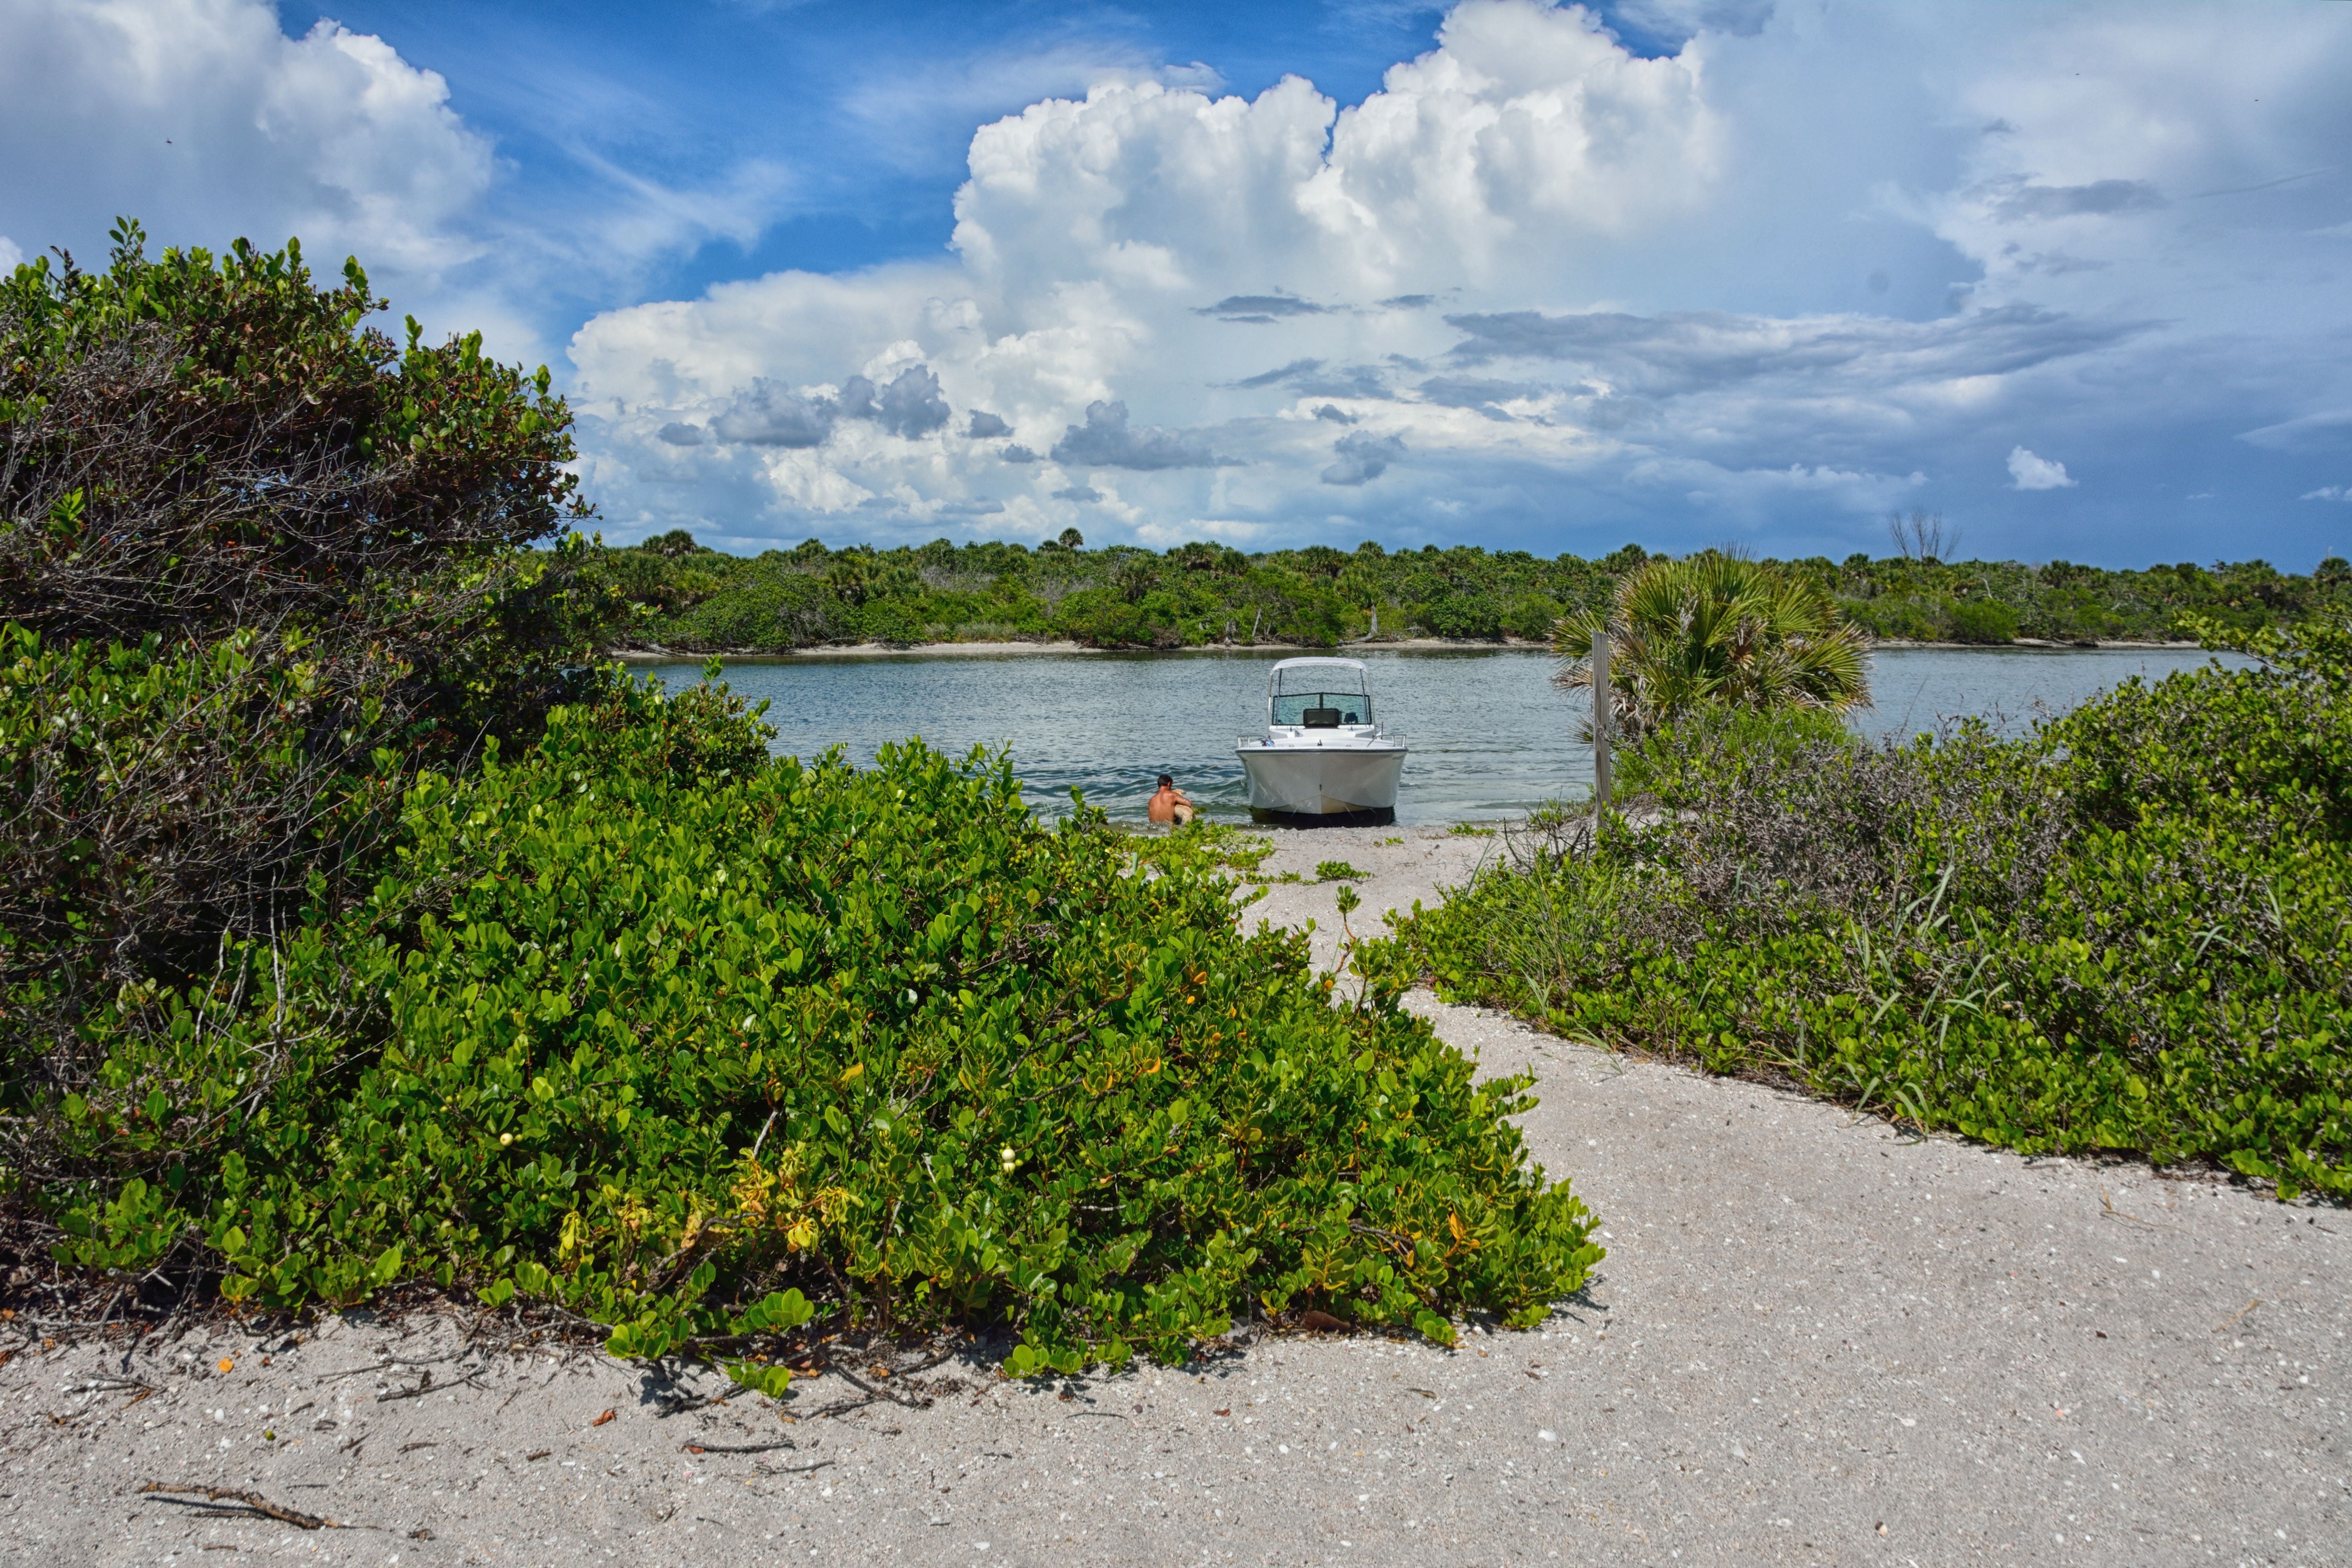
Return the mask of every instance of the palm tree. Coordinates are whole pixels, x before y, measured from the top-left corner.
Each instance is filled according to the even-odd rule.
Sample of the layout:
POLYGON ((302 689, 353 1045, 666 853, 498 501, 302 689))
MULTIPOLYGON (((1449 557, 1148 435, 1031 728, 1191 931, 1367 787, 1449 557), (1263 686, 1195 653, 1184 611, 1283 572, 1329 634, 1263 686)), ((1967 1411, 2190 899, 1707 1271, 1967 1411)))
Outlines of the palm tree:
POLYGON ((1651 560, 1621 578, 1606 620, 1589 611, 1561 618, 1553 626, 1553 647, 1566 661, 1554 681, 1570 690, 1591 688, 1592 638, 1605 629, 1610 644, 1612 716, 1618 732, 1633 740, 1699 706, 1713 703, 1759 710, 1808 707, 1838 713, 1870 705, 1864 633, 1845 621, 1828 595, 1811 583, 1769 564, 1711 550, 1680 561, 1651 560))

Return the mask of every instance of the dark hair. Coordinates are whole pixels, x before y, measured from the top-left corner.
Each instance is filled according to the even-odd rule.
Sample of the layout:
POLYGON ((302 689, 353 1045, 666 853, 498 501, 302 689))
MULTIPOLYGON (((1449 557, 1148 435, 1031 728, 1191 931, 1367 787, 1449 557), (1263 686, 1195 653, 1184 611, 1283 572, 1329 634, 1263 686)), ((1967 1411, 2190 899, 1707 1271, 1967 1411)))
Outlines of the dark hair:
POLYGON ((1171 774, 1163 773, 1158 776, 1158 784, 1162 787, 1172 787, 1173 780, 1171 774))

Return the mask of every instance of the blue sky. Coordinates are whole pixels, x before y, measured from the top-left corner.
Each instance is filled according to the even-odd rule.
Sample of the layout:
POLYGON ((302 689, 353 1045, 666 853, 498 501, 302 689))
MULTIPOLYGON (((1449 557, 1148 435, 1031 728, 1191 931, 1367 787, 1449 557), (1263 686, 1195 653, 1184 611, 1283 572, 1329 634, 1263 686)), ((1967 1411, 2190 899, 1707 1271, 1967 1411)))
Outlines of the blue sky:
POLYGON ((1063 5, 283 5, 251 0, 0 0, 2 261, 56 243, 95 253, 114 213, 137 213, 164 243, 302 235, 313 256, 357 252, 400 310, 555 369, 582 415, 583 471, 614 539, 681 525, 722 546, 1048 536, 1075 524, 1094 542, 1468 542, 1552 552, 1734 543, 1777 554, 1883 550, 1888 510, 1940 510, 1976 554, 2126 563, 2258 555, 2299 570, 2352 538, 2352 5, 1832 5, 1770 0, 1641 0, 1589 10, 1527 0, 1121 8, 1063 5))
POLYGON ((373 3, 331 10, 279 5, 281 25, 297 33, 325 13, 356 29, 398 38, 450 80, 454 101, 524 170, 524 185, 563 203, 596 201, 605 163, 691 188, 732 167, 777 163, 791 179, 773 217, 751 241, 665 258, 654 288, 673 292, 783 268, 835 270, 944 250, 972 129, 1052 92, 1081 94, 1097 75, 1164 72, 1251 98, 1294 72, 1351 101, 1376 89, 1387 67, 1426 47, 1444 6, 1181 5, 1138 8, 1059 4, 723 4, 676 6, 373 3))

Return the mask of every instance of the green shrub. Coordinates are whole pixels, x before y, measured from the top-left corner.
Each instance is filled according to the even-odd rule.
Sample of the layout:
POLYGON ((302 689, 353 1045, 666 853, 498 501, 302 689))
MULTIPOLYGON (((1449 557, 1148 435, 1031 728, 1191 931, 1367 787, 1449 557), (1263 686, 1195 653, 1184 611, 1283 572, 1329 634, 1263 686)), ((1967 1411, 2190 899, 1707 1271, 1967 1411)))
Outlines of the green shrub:
POLYGON ((1653 787, 1679 808, 1643 827, 1563 822, 1402 931, 1403 958, 1433 970, 1445 992, 1512 1006, 1573 1035, 1685 1057, 1717 1071, 1758 1075, 2026 1152, 2133 1151, 2162 1163, 2208 1159, 2294 1192, 2352 1195, 2352 1063, 2344 1020, 2352 1015, 2352 634, 2317 625, 2261 644, 2269 664, 2126 685, 2022 742, 2002 742, 1977 726, 1939 741, 1874 750, 1824 736, 1814 743, 1730 746, 1668 736, 1645 753, 1653 787))
MULTIPOLYGON (((147 251, 136 224, 121 223, 105 271, 35 260, 0 279, 0 1044, 9 1075, 62 1083, 82 1069, 84 1010, 124 984, 186 983, 211 971, 222 943, 266 938, 371 882, 405 773, 422 764, 461 770, 487 737, 529 738, 551 703, 574 696, 614 605, 577 579, 586 542, 565 530, 586 514, 571 472, 570 414, 548 377, 485 357, 478 333, 430 347, 412 320, 404 348, 365 322, 382 305, 355 260, 331 284, 312 278, 299 248, 147 251)), ((33 1130, 0 1122, 0 1164, 21 1175, 47 1171, 33 1130)))
POLYGON ((1024 806, 1008 763, 890 748, 871 770, 781 760, 743 770, 748 714, 716 693, 667 700, 637 689, 554 715, 543 741, 464 780, 424 774, 406 796, 400 864, 359 910, 266 946, 233 944, 210 984, 129 987, 88 1022, 99 1065, 67 1094, 24 1093, 5 1110, 55 1128, 70 1176, 30 1194, 57 1221, 64 1262, 121 1271, 223 1269, 223 1295, 263 1304, 357 1300, 399 1279, 551 1299, 610 1326, 618 1353, 724 1349, 814 1304, 821 1322, 919 1330, 952 1321, 1018 1327, 1014 1372, 1184 1350, 1246 1312, 1308 1307, 1444 1335, 1444 1315, 1475 1308, 1528 1322, 1580 1287, 1599 1255, 1583 1206, 1529 1164, 1516 1128, 1528 1079, 1489 1081, 1396 1003, 1402 977, 1386 974, 1357 1008, 1333 1007, 1297 934, 1237 928, 1226 879, 1178 857, 1136 877, 1124 837, 1088 812, 1048 831, 1024 806))
MULTIPOLYGON (((776 651, 851 637, 853 615, 832 595, 824 578, 762 561, 740 575, 726 592, 710 595, 673 614, 651 617, 638 634, 663 646, 706 649, 776 651)), ((648 557, 613 552, 610 560, 644 562, 648 557)))
POLYGON ((1784 767, 1810 749, 1859 744, 1839 716, 1819 709, 1754 710, 1710 703, 1690 711, 1677 724, 1646 734, 1617 754, 1614 763, 1614 786, 1622 795, 1655 795, 1664 805, 1680 806, 1702 796, 1713 782, 1727 773, 1756 767, 1784 767))
POLYGON ((924 641, 925 626, 909 605, 891 600, 877 600, 865 605, 857 614, 856 624, 859 631, 867 640, 898 646, 907 646, 924 641))
POLYGON ((1523 595, 1514 601, 1502 621, 1503 629, 1514 637, 1531 641, 1548 640, 1554 625, 1563 613, 1563 606, 1554 599, 1539 595, 1523 595))
POLYGON ((1067 595, 1056 608, 1053 622, 1056 631, 1076 641, 1097 647, 1150 646, 1155 639, 1155 627, 1142 606, 1128 602, 1111 588, 1089 588, 1067 595))
POLYGON ((1945 610, 1946 636, 1952 641, 1975 644, 2005 644, 2014 641, 2019 630, 2019 616, 2013 608, 1985 599, 1951 600, 1945 610))
POLYGON ((1348 879, 1362 880, 1367 874, 1343 860, 1327 860, 1317 863, 1317 879, 1323 881, 1348 879))
POLYGON ((1504 627, 1501 607, 1490 595, 1476 593, 1449 593, 1423 606, 1419 619, 1429 632, 1437 637, 1455 639, 1486 640, 1500 637, 1504 627))
POLYGON ((1865 630, 1874 638, 1910 641, 1938 641, 1945 636, 1946 623, 1936 604, 1904 595, 1892 595, 1868 600, 1840 598, 1839 606, 1853 623, 1865 630))
POLYGON ((1250 878, 1273 849, 1272 839, 1233 825, 1195 817, 1192 822, 1162 833, 1135 833, 1128 841, 1129 851, 1146 867, 1163 868, 1180 864, 1204 874, 1230 868, 1250 878))

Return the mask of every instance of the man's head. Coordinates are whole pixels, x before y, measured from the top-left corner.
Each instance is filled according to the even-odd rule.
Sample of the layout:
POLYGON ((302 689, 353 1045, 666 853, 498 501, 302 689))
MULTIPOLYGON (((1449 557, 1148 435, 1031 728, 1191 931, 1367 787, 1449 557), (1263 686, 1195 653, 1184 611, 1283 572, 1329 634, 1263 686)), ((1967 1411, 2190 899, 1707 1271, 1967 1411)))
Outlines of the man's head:
POLYGON ((1160 789, 1170 789, 1173 787, 1173 782, 1172 775, 1163 773, 1158 776, 1157 784, 1160 789))

